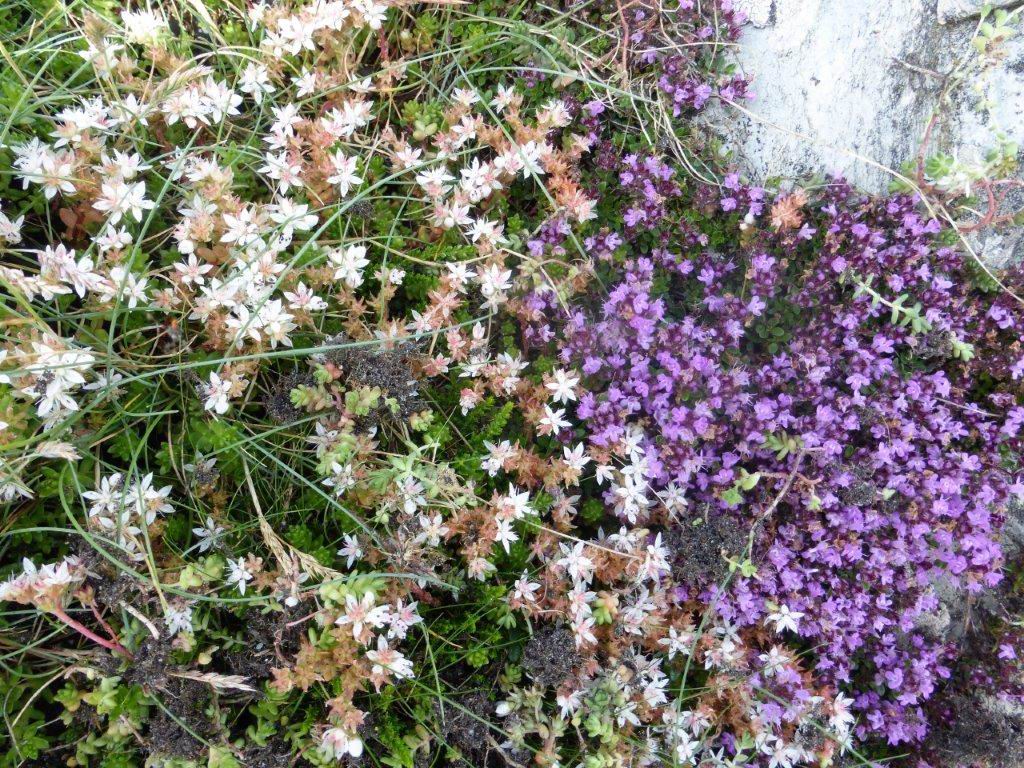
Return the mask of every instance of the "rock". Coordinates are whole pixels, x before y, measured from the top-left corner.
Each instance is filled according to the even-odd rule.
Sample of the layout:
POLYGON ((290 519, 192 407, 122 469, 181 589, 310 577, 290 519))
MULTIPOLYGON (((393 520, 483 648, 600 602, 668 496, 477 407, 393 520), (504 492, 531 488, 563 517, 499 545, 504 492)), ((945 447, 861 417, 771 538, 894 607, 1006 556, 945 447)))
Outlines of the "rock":
POLYGON ((1024 504, 1017 500, 1013 500, 1009 506, 1006 522, 1003 529, 1001 543, 1004 554, 1008 561, 1012 561, 1024 552, 1024 504))
POLYGON ((971 695, 959 695, 952 698, 953 715, 949 724, 936 730, 931 734, 929 747, 944 759, 942 765, 975 765, 990 768, 1019 768, 1024 762, 1024 716, 1012 706, 1006 707, 993 697, 982 692, 971 695))
POLYGON ((992 268, 1001 269, 1021 260, 1024 255, 1024 231, 1016 228, 983 233, 979 235, 972 234, 968 239, 972 247, 981 259, 992 268))
MULTIPOLYGON (((939 114, 927 152, 944 152, 966 162, 981 161, 1002 134, 1010 141, 1024 143, 1024 33, 1007 40, 992 67, 982 75, 975 70, 944 98, 946 76, 960 60, 974 55, 970 43, 977 21, 961 21, 979 8, 978 0, 737 0, 752 19, 740 41, 738 57, 742 70, 752 77, 756 98, 745 106, 749 114, 723 104, 708 110, 704 118, 752 181, 784 180, 813 174, 838 173, 868 192, 886 192, 896 169, 919 154, 925 129, 934 113, 939 114)), ((996 264, 1014 260, 1024 249, 1021 236, 1004 236, 999 241, 978 243, 996 264)))
POLYGON ((1007 8, 1021 4, 1019 0, 938 0, 937 15, 940 22, 944 24, 961 21, 979 15, 986 4, 994 8, 1007 8))
POLYGON ((915 621, 915 628, 930 638, 944 642, 958 642, 963 639, 967 628, 966 613, 968 605, 966 591, 955 585, 943 577, 935 580, 932 584, 940 604, 932 611, 921 614, 915 621))
POLYGON ((733 4, 736 9, 742 11, 746 16, 750 24, 756 27, 761 28, 768 26, 771 22, 774 8, 774 0, 737 0, 733 4))

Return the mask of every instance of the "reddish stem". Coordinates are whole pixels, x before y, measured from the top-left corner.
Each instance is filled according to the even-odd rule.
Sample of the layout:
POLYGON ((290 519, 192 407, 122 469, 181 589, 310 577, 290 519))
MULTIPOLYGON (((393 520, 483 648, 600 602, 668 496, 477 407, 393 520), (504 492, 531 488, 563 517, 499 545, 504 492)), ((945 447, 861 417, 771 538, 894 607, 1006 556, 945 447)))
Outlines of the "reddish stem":
POLYGON ((117 635, 110 625, 105 620, 100 613, 95 604, 90 604, 90 608, 94 616, 112 641, 116 643, 117 641, 117 635))
POLYGON ((114 640, 109 640, 99 636, 83 625, 71 617, 61 607, 54 607, 52 610, 53 615, 70 627, 88 639, 107 649, 120 653, 131 659, 131 653, 120 644, 114 640))

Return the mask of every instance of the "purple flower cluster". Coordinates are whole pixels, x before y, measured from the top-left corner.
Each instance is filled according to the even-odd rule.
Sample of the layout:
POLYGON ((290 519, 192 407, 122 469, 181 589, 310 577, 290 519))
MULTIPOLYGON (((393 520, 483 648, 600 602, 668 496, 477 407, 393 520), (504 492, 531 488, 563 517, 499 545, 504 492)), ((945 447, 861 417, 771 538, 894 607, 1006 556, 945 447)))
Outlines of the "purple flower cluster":
MULTIPOLYGON (((684 489, 692 514, 728 515, 753 530, 755 577, 735 576, 726 586, 704 582, 698 596, 738 627, 760 625, 780 605, 803 615, 798 635, 812 652, 820 682, 853 692, 860 738, 883 737, 891 744, 920 743, 929 729, 928 705, 957 664, 957 648, 919 629, 919 620, 938 605, 934 586, 940 579, 976 594, 999 584, 1003 562, 998 540, 1005 508, 1018 487, 1009 467, 1020 451, 1024 411, 1018 404, 1023 323, 1012 296, 978 290, 961 253, 941 245, 941 227, 921 216, 912 197, 859 198, 837 181, 790 232, 756 228, 727 254, 705 247, 707 239, 684 229, 677 246, 616 257, 637 226, 669 228, 671 201, 681 195, 670 167, 655 158, 626 157, 618 174, 625 196, 622 234, 608 228, 587 240, 588 252, 613 264, 600 305, 581 300, 567 313, 547 295, 527 296, 524 335, 534 345, 556 343, 559 359, 584 373, 586 388, 575 411, 594 450, 611 450, 639 426, 651 487, 684 489), (754 474, 759 482, 736 497, 737 483, 754 474)), ((764 192, 730 177, 719 194, 721 214, 745 218, 747 227, 765 212, 764 192)), ((1000 661, 1017 664, 1017 643, 1008 641, 1000 661)))
POLYGON ((651 223, 660 221, 665 217, 667 201, 680 195, 682 190, 675 179, 675 169, 658 157, 649 155, 642 158, 634 154, 629 154, 623 160, 617 177, 622 189, 630 196, 632 202, 626 208, 623 218, 627 231, 635 230, 651 223))

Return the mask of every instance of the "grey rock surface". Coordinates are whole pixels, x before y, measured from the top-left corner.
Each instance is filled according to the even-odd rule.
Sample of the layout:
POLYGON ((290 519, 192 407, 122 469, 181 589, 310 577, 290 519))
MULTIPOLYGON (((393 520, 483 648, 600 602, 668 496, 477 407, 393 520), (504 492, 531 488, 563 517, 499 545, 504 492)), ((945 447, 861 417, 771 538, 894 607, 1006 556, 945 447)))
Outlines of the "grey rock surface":
MULTIPOLYGON (((970 0, 738 0, 751 19, 740 42, 739 61, 744 71, 753 77, 755 100, 744 105, 750 115, 724 104, 707 112, 708 122, 750 177, 756 181, 837 172, 868 191, 883 192, 893 178, 888 171, 917 156, 926 127, 934 112, 940 114, 929 146, 967 160, 984 157, 1001 131, 1012 140, 1024 141, 1024 32, 1005 44, 1005 57, 979 82, 966 82, 950 91, 947 103, 941 103, 947 74, 958 60, 968 55, 981 3, 970 0)), ((1022 243, 1004 240, 990 258, 997 262, 1022 243)), ((1021 5, 1020 0, 1001 5, 1021 5)))
POLYGON ((981 14, 983 6, 987 4, 994 8, 1006 8, 1015 5, 1015 0, 938 0, 937 11, 940 23, 958 22, 981 14))

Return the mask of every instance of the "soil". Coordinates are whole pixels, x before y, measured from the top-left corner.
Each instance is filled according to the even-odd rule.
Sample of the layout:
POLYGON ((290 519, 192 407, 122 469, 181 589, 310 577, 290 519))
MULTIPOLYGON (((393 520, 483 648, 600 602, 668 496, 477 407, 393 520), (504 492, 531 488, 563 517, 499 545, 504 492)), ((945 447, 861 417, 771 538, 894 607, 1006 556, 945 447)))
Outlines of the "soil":
POLYGON ((149 723, 146 738, 150 755, 195 759, 205 753, 206 742, 216 740, 217 728, 205 715, 204 710, 211 701, 211 691, 208 685, 199 681, 179 678, 170 678, 162 690, 154 694, 163 706, 156 711, 149 723))
POLYGON ((521 665, 525 673, 539 684, 548 687, 556 687, 572 675, 575 667, 582 661, 577 652, 573 633, 564 626, 552 626, 539 629, 527 643, 524 649, 521 665))
MULTIPOLYGON (((526 751, 512 750, 506 755, 494 745, 501 740, 498 733, 487 724, 494 722, 495 705, 482 690, 460 695, 456 700, 460 707, 446 705, 444 712, 445 717, 441 729, 441 736, 445 742, 459 751, 465 762, 474 768, 508 768, 512 764, 526 765, 531 761, 526 751)), ((435 708, 438 712, 438 722, 441 722, 439 707, 435 703, 435 708)))
POLYGON ((270 741, 263 747, 250 747, 246 749, 241 758, 241 764, 247 768, 291 768, 307 764, 305 760, 293 755, 292 749, 283 739, 275 738, 270 741))
POLYGON ((147 636, 139 645, 122 676, 125 684, 141 686, 144 691, 151 694, 165 687, 170 679, 168 673, 178 667, 169 660, 173 651, 172 642, 173 638, 165 637, 157 639, 147 636))
POLYGON ((242 630, 242 642, 239 648, 223 654, 223 662, 230 674, 243 675, 253 682, 270 678, 272 668, 284 665, 298 652, 304 631, 302 623, 291 627, 287 625, 313 610, 313 604, 307 601, 281 611, 263 612, 255 609, 247 612, 244 618, 245 624, 242 630))
POLYGON ((748 537, 731 516, 720 513, 711 513, 696 526, 692 520, 682 521, 668 528, 662 535, 662 542, 668 550, 673 577, 677 582, 689 585, 722 583, 728 574, 729 565, 723 554, 736 558, 743 552, 748 537))

